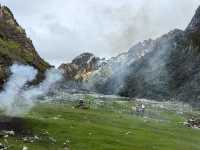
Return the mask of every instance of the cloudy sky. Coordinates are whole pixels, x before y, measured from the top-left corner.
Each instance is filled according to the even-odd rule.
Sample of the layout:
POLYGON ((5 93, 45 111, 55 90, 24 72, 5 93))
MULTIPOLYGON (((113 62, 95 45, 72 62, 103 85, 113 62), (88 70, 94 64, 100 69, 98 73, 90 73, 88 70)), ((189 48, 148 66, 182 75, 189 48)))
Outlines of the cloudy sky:
POLYGON ((80 53, 88 51, 93 53, 98 56, 108 58, 116 55, 121 52, 127 51, 134 43, 150 38, 155 38, 175 28, 184 29, 192 18, 196 9, 200 4, 200 0, 33 0, 0 0, 0 3, 10 7, 18 21, 26 30, 29 37, 32 39, 35 46, 40 55, 52 64, 57 65, 63 62, 68 62, 80 53))

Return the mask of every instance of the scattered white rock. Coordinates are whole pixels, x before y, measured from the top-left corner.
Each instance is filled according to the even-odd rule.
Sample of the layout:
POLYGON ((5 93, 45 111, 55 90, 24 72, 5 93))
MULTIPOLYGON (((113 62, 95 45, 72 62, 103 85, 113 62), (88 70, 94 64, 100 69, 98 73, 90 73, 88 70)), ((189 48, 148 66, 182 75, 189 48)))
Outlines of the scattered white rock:
POLYGON ((27 142, 28 140, 27 136, 26 138, 25 136, 23 139, 24 142, 27 142))
POLYGON ((68 147, 64 147, 64 150, 69 150, 69 148, 68 147))
POLYGON ((40 139, 36 134, 34 137, 35 140, 40 140, 40 139))
POLYGON ((11 130, 12 131, 4 131, 2 132, 8 135, 14 136, 15 135, 15 131, 11 130))
POLYGON ((8 144, 8 140, 6 139, 4 139, 4 141, 7 145, 8 144))
POLYGON ((22 150, 28 150, 28 147, 25 146, 24 145, 22 150))
POLYGON ((60 118, 56 117, 53 117, 53 120, 58 120, 60 118))
POLYGON ((67 138, 66 143, 68 143, 69 145, 70 141, 69 138, 68 140, 67 138))
POLYGON ((45 135, 49 135, 49 132, 47 131, 43 131, 43 133, 41 134, 45 135))
POLYGON ((0 144, 0 150, 7 150, 9 148, 6 146, 1 143, 0 144))
POLYGON ((130 131, 126 132, 126 135, 128 135, 132 133, 133 132, 130 131))
POLYGON ((69 144, 70 142, 70 140, 68 139, 62 144, 65 146, 69 144))
POLYGON ((52 143, 56 143, 57 142, 55 138, 51 137, 49 137, 49 139, 52 143))

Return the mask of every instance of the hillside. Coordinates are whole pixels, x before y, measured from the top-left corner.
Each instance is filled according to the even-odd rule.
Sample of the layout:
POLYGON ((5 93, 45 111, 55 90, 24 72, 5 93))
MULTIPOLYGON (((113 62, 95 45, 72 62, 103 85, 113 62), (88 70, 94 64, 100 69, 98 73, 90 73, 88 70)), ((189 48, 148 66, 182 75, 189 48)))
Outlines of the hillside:
POLYGON ((156 44, 154 46, 153 51, 144 56, 144 57, 135 63, 130 66, 131 70, 128 75, 125 81, 125 85, 121 93, 122 95, 131 96, 151 98, 158 99, 162 99, 173 98, 189 102, 195 102, 200 100, 200 92, 199 88, 200 84, 200 77, 199 79, 200 71, 199 67, 200 61, 200 35, 199 37, 200 29, 200 6, 196 12, 196 13, 191 22, 188 26, 185 31, 179 30, 175 30, 167 34, 156 40, 156 44))
POLYGON ((9 66, 13 64, 14 63, 27 64, 35 67, 39 71, 38 78, 38 79, 42 79, 43 77, 43 73, 44 73, 46 69, 50 67, 50 65, 41 58, 35 49, 33 45, 31 40, 27 37, 24 29, 18 24, 9 8, 5 6, 1 6, 0 9, 0 85, 1 87, 7 78, 9 73, 9 66))

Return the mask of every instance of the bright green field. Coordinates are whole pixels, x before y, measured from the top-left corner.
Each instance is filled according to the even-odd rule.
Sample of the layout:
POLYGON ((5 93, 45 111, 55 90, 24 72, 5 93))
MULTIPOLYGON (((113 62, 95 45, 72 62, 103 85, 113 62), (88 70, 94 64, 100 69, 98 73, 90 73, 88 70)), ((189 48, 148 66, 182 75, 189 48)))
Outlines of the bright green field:
MULTIPOLYGON (((182 123, 184 120, 183 116, 179 116, 172 112, 162 112, 161 115, 168 119, 164 121, 139 117, 127 113, 119 113, 103 109, 89 109, 85 110, 79 109, 75 109, 69 104, 55 104, 45 103, 43 104, 39 104, 33 108, 31 112, 25 116, 23 122, 25 130, 30 130, 32 135, 36 135, 41 139, 36 140, 32 143, 24 142, 20 136, 9 136, 7 139, 11 150, 22 150, 22 146, 27 146, 29 150, 64 150, 64 148, 70 150, 200 150, 200 130, 196 129, 185 128, 182 123), (54 142, 48 139, 51 137, 57 141, 54 142), (42 134, 48 131, 47 135, 42 134)), ((5 144, 5 138, 1 138, 1 142, 5 144)))

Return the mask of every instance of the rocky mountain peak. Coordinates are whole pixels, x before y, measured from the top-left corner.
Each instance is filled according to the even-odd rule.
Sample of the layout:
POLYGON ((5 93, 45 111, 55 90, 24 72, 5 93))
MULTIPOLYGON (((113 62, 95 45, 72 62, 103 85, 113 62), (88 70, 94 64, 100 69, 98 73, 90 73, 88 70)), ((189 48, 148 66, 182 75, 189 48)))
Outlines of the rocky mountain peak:
POLYGON ((200 30, 200 7, 199 5, 198 9, 197 9, 195 14, 190 23, 186 29, 186 31, 188 31, 199 32, 200 30))
POLYGON ((26 36, 26 32, 25 31, 18 23, 14 17, 13 13, 11 11, 8 7, 4 6, 0 6, 0 37, 3 39, 8 40, 12 40, 18 43, 24 48, 32 51, 33 53, 34 51, 34 47, 31 40, 26 36))
POLYGON ((91 72, 95 71, 97 69, 98 63, 100 59, 93 54, 91 53, 85 52, 87 53, 83 53, 73 59, 71 63, 65 64, 61 64, 59 67, 59 69, 63 71, 63 76, 64 74, 65 79, 70 80, 74 80, 72 79, 79 80, 85 80, 90 76, 91 72))
POLYGON ((19 26, 19 25, 15 19, 13 14, 10 9, 6 6, 0 6, 0 18, 2 22, 4 20, 5 22, 5 20, 10 22, 8 23, 12 23, 11 24, 19 26))

